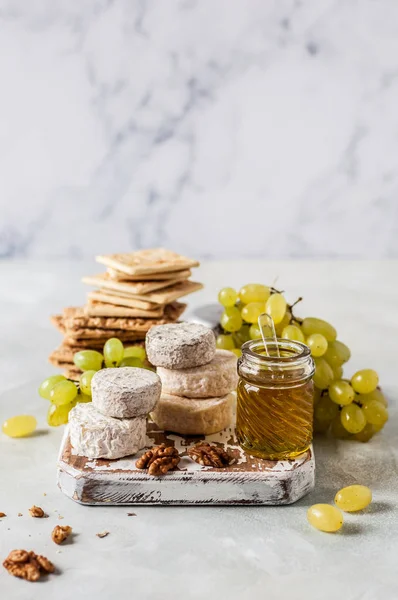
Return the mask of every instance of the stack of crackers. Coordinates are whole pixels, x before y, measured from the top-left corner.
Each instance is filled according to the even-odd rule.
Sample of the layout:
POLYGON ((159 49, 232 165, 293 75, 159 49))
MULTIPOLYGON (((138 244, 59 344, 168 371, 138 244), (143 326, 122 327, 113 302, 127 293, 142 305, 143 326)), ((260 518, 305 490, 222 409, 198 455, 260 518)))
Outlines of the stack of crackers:
POLYGON ((176 322, 187 306, 178 299, 202 288, 202 284, 190 280, 191 268, 199 266, 198 261, 190 259, 168 250, 160 248, 128 253, 96 256, 96 260, 107 267, 106 273, 84 277, 83 282, 98 289, 88 293, 86 306, 65 308, 62 314, 53 316, 51 319, 56 328, 64 334, 63 343, 48 357, 51 363, 65 370, 65 377, 77 380, 81 372, 73 363, 74 352, 85 349, 92 349, 101 351, 107 339, 117 336, 126 346, 143 345, 147 331, 154 325, 176 322))

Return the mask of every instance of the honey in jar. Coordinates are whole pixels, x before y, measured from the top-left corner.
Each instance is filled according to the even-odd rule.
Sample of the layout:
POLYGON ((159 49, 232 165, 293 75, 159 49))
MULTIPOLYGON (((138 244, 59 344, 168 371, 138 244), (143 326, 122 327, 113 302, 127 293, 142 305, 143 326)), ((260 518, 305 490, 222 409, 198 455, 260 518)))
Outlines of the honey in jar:
POLYGON ((242 355, 238 362, 239 381, 237 391, 237 438, 241 447, 250 454, 264 459, 275 460, 292 459, 309 449, 313 435, 313 387, 312 376, 314 372, 314 363, 308 347, 300 342, 283 339, 266 339, 266 349, 262 340, 251 340, 242 345, 242 355))

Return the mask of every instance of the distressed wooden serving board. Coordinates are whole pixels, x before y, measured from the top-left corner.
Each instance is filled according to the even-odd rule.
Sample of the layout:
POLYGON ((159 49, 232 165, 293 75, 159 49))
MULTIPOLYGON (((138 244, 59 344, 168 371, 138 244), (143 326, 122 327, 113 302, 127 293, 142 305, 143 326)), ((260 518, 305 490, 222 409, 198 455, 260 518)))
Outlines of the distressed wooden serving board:
POLYGON ((271 461, 255 458, 245 453, 237 444, 233 428, 211 436, 185 437, 160 431, 154 423, 148 423, 147 436, 148 447, 162 443, 175 446, 183 456, 177 468, 160 477, 151 477, 146 472, 135 468, 135 461, 145 450, 135 456, 116 460, 90 459, 74 454, 66 429, 62 444, 58 464, 58 485, 67 496, 80 503, 90 505, 271 505, 292 504, 313 489, 315 477, 315 463, 312 448, 294 460, 286 461, 271 461), (234 462, 228 468, 222 469, 203 467, 192 461, 186 454, 188 448, 205 439, 211 443, 216 443, 225 448, 234 458, 234 462))

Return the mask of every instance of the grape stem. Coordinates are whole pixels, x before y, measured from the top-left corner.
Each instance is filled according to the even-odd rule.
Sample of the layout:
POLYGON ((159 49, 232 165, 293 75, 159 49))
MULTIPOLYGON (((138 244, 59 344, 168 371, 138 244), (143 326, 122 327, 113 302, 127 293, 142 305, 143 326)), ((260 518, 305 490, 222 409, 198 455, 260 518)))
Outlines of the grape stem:
POLYGON ((301 325, 303 321, 304 320, 300 318, 295 316, 293 313, 293 308, 299 303, 303 300, 303 297, 299 297, 293 304, 288 306, 292 316, 292 320, 300 325, 301 325))

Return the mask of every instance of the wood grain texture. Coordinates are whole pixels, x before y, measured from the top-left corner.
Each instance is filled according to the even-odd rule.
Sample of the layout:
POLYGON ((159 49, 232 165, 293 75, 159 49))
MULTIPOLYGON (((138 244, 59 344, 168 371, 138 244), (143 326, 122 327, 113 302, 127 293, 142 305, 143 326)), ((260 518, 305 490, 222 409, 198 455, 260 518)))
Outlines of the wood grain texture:
POLYGON ((280 505, 294 503, 314 488, 315 476, 315 462, 312 448, 295 460, 287 461, 268 461, 255 458, 247 454, 237 446, 233 428, 204 438, 199 436, 186 438, 158 430, 155 424, 147 423, 148 446, 164 443, 176 447, 183 457, 177 468, 161 477, 149 477, 145 471, 135 469, 135 461, 144 451, 135 456, 116 460, 90 459, 74 454, 67 429, 62 443, 58 464, 58 484, 62 492, 79 503, 90 505, 280 505), (211 443, 218 443, 234 457, 234 463, 224 469, 202 467, 187 457, 187 449, 203 439, 211 443))

